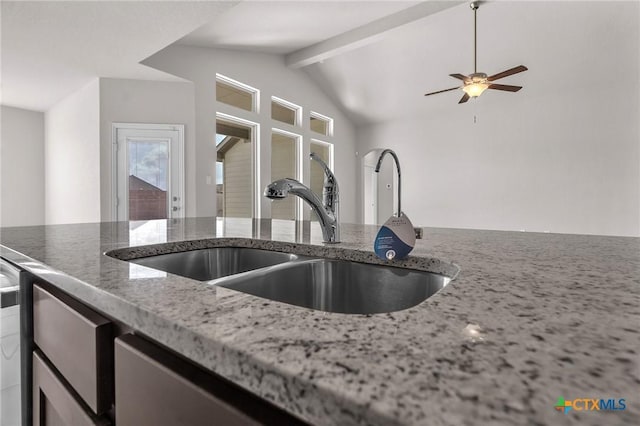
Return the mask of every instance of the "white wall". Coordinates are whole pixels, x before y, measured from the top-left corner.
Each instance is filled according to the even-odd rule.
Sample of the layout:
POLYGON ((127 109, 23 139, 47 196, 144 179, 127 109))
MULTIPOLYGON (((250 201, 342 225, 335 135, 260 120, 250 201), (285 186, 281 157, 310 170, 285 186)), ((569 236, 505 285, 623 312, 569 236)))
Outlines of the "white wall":
POLYGON ((45 113, 45 224, 100 222, 100 182, 99 81, 96 79, 59 102, 45 113))
POLYGON ((44 200, 44 113, 10 107, 2 105, 1 110, 0 186, 0 227, 17 226, 42 225, 45 217, 44 200))
POLYGON ((194 87, 193 83, 167 82, 100 78, 100 113, 101 167, 101 213, 103 221, 115 220, 112 216, 111 200, 112 194, 112 122, 166 124, 185 124, 185 200, 186 216, 195 216, 196 211, 195 170, 195 118, 194 87))
POLYGON ((403 209, 417 225, 640 236, 640 100, 640 2, 587 1, 553 2, 483 1, 478 13, 478 71, 492 74, 522 64, 530 69, 498 82, 524 86, 515 94, 490 89, 477 100, 458 105, 461 90, 424 97, 424 93, 455 87, 461 82, 448 76, 455 72, 467 74, 473 71, 473 16, 467 2, 381 35, 379 39, 306 68, 310 75, 339 101, 357 126, 359 158, 374 148, 393 148, 399 155, 403 173, 403 209))
MULTIPOLYGON (((157 69, 183 77, 195 83, 196 125, 196 191, 197 199, 196 212, 198 216, 210 216, 216 213, 215 182, 215 160, 216 156, 214 140, 216 112, 222 112, 260 124, 260 152, 261 158, 260 179, 262 188, 270 181, 270 152, 271 128, 275 127, 303 135, 303 156, 308 159, 310 138, 314 137, 335 144, 335 172, 340 184, 341 218, 342 222, 353 222, 356 218, 356 185, 355 132, 352 124, 327 96, 315 85, 305 73, 287 68, 281 56, 227 50, 180 46, 170 46, 142 62, 157 69), (215 73, 219 73, 259 89, 261 114, 240 110, 215 101, 215 73), (276 96, 297 104, 303 107, 303 128, 298 128, 270 119, 271 96, 276 96), (310 110, 332 117, 335 121, 335 133, 333 137, 321 137, 307 130, 310 110), (211 177, 212 185, 207 185, 207 176, 211 177)), ((261 196, 262 217, 270 217, 270 201, 261 196)), ((309 184, 309 164, 305 160, 304 182, 309 184)), ((305 215, 309 218, 309 211, 305 208, 305 215)))
POLYGON ((511 99, 481 98, 473 111, 446 112, 365 126, 358 129, 359 151, 364 154, 373 148, 388 147, 396 151, 401 161, 403 174, 403 209, 417 226, 471 228, 633 236, 640 236, 640 146, 638 90, 638 74, 625 78, 617 76, 602 87, 590 86, 588 90, 574 86, 538 93, 531 91, 525 96, 513 95, 511 99), (475 113, 478 123, 472 122, 475 113))

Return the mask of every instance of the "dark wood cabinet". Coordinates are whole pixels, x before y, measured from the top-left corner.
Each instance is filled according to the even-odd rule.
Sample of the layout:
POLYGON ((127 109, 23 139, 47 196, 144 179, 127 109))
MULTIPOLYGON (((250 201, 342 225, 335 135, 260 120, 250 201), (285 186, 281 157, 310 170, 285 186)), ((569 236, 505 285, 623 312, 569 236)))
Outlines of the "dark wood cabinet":
POLYGON ((301 425, 305 423, 265 401, 218 376, 212 374, 186 361, 153 343, 136 335, 129 334, 118 337, 115 344, 116 422, 118 426, 171 426, 175 425, 192 426, 247 426, 264 424, 291 425, 301 425))
POLYGON ((112 324, 109 320, 63 293, 43 284, 34 284, 33 289, 33 338, 37 346, 92 410, 97 414, 103 414, 110 409, 113 403, 113 357, 112 353, 113 341, 112 324))
POLYGON ((29 350, 30 357, 24 367, 28 371, 32 387, 28 392, 29 417, 23 426, 87 426, 91 425, 140 426, 196 426, 200 425, 249 426, 265 424, 274 425, 306 425, 303 421, 227 380, 197 365, 155 342, 136 334, 127 326, 104 316, 50 284, 35 277, 24 285, 25 290, 24 331, 23 346, 29 350))
POLYGON ((33 422, 35 426, 107 426, 111 423, 105 418, 96 416, 91 410, 79 401, 74 391, 39 352, 35 351, 33 355, 33 422))

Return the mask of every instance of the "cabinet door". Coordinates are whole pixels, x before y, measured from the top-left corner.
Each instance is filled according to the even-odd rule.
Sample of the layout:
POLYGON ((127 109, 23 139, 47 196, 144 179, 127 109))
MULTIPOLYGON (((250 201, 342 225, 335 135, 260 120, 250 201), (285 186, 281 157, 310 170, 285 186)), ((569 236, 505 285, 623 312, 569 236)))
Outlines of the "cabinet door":
POLYGON ((147 340, 129 334, 116 338, 115 353, 116 422, 118 426, 189 426, 202 425, 213 426, 218 425, 231 426, 268 424, 291 425, 304 424, 299 420, 252 394, 181 359, 147 340))
POLYGON ((77 400, 72 389, 59 377, 44 358, 36 352, 33 352, 33 426, 108 426, 111 422, 93 414, 90 409, 77 400))
POLYGON ((110 409, 113 401, 112 374, 112 359, 113 343, 112 325, 109 320, 63 293, 42 283, 33 285, 33 330, 35 343, 65 379, 93 410, 97 414, 103 414, 110 409))

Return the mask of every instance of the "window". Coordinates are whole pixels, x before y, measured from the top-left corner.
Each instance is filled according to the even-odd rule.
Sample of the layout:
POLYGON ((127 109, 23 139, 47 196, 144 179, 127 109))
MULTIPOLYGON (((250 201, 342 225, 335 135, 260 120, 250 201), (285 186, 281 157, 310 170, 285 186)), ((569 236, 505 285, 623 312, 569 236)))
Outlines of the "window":
POLYGON ((271 108, 271 118, 278 121, 286 123, 292 125, 299 125, 302 109, 296 105, 279 98, 272 97, 271 108))
POLYGON ((167 219, 168 215, 168 207, 167 198, 169 163, 170 140, 152 140, 141 139, 137 140, 130 140, 128 146, 129 172, 129 220, 167 219))
POLYGON ((333 132, 333 119, 311 111, 310 116, 310 129, 315 132, 327 136, 332 136, 333 132))
MULTIPOLYGON (((273 128, 272 132, 271 149, 271 181, 287 178, 292 178, 300 181, 300 167, 298 167, 298 159, 300 150, 298 148, 301 136, 279 130, 273 128)), ((271 203, 272 219, 280 219, 295 220, 297 217, 297 206, 299 197, 290 196, 280 200, 275 200, 271 203)))
POLYGON ((252 141, 253 128, 239 121, 233 121, 232 116, 226 119, 219 116, 216 121, 216 149, 217 153, 216 164, 216 183, 217 217, 241 217, 248 218, 253 217, 254 176, 251 172, 253 163, 254 149, 252 141))
POLYGON ((211 170, 206 177, 207 185, 212 185, 215 177, 215 191, 210 191, 211 197, 216 197, 217 217, 261 218, 261 210, 266 207, 271 211, 271 219, 300 220, 308 216, 299 197, 288 197, 284 199, 271 201, 262 196, 265 185, 278 179, 291 178, 309 184, 318 197, 322 197, 324 178, 324 171, 320 165, 303 156, 308 147, 333 169, 333 144, 312 139, 316 134, 319 139, 332 140, 334 128, 334 119, 311 110, 308 123, 305 113, 303 120, 303 107, 273 95, 262 101, 263 109, 270 99, 270 111, 260 111, 260 90, 220 74, 216 74, 216 133, 215 137, 216 155, 215 164, 211 158, 211 170), (271 135, 260 131, 260 124, 271 130, 271 135), (259 170, 265 166, 271 171, 264 175, 259 170), (261 148, 267 148, 266 156, 261 155, 261 148), (305 181, 310 175, 310 182, 305 181))
POLYGON ((254 88, 216 73, 216 100, 219 102, 249 111, 253 111, 257 112, 259 103, 259 91, 254 88))

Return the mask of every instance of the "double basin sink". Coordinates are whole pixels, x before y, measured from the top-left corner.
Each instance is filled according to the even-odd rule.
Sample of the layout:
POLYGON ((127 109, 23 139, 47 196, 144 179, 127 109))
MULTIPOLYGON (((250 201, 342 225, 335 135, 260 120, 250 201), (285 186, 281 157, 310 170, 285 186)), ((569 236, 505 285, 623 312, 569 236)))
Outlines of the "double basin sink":
POLYGON ((388 266, 312 257, 261 249, 240 247, 217 247, 131 259, 129 261, 137 264, 246 293, 267 299, 322 311, 352 314, 372 314, 399 311, 419 304, 448 284, 451 279, 447 276, 421 271, 388 266))

